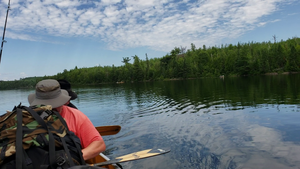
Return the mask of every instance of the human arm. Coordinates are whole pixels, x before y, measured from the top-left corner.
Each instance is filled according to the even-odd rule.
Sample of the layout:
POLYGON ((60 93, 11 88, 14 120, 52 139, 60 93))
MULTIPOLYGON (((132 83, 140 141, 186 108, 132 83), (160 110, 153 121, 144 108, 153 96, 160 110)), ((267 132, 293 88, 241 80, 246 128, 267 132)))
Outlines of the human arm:
POLYGON ((78 136, 81 142, 83 156, 85 160, 97 156, 99 153, 104 151, 106 147, 103 139, 90 120, 90 119, 79 110, 71 108, 67 106, 63 106, 63 110, 60 114, 66 119, 68 126, 69 129, 74 132, 76 136, 78 136))
POLYGON ((105 150, 106 148, 106 146, 103 140, 99 140, 101 141, 94 141, 86 147, 87 148, 82 149, 83 157, 84 160, 87 160, 95 157, 105 150))
POLYGON ((89 119, 85 119, 85 122, 81 125, 80 130, 81 132, 80 137, 82 145, 82 151, 84 160, 87 160, 97 156, 100 153, 104 151, 105 151, 106 147, 105 143, 103 139, 99 133, 96 129, 92 124, 89 119))

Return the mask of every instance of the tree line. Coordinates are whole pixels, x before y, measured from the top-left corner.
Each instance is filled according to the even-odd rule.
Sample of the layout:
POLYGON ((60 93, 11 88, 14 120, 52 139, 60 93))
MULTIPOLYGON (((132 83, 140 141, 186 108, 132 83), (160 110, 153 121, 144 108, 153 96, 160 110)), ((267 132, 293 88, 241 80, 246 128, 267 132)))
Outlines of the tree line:
POLYGON ((182 79, 208 77, 231 76, 247 76, 260 75, 268 73, 300 72, 300 38, 295 37, 284 41, 276 42, 276 40, 267 42, 257 42, 239 43, 235 45, 230 44, 226 45, 207 47, 204 45, 198 48, 192 43, 189 50, 184 47, 176 47, 168 54, 160 58, 148 58, 147 53, 144 60, 137 55, 130 57, 123 57, 122 66, 98 66, 87 68, 75 68, 70 70, 66 70, 53 76, 35 77, 31 77, 13 81, 4 81, 0 82, 0 89, 10 89, 34 87, 37 82, 43 79, 51 78, 56 79, 65 79, 69 81, 73 84, 89 84, 134 82, 153 81, 172 79, 182 79))

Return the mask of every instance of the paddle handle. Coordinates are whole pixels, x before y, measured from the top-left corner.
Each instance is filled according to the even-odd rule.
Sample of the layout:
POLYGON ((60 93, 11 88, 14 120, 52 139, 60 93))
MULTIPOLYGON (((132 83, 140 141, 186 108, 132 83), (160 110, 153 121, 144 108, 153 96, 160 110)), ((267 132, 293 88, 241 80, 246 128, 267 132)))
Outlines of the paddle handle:
POLYGON ((120 129, 121 131, 121 126, 117 125, 114 125, 110 126, 102 126, 96 127, 97 131, 99 132, 101 136, 113 135, 119 133, 120 129))

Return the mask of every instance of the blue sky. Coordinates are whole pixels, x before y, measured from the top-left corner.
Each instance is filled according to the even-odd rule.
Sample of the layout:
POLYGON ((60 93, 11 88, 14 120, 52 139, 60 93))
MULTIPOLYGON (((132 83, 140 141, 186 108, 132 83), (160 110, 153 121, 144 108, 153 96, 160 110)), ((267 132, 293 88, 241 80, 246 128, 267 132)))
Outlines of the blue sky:
MULTIPOLYGON (((130 57, 136 55, 141 59, 145 60, 145 53, 150 58, 160 58, 167 54, 175 47, 185 47, 189 49, 192 42, 198 48, 204 45, 211 46, 226 44, 234 44, 255 41, 253 42, 273 41, 274 34, 278 41, 300 36, 300 0, 171 0, 104 0, 100 1, 92 0, 11 0, 11 9, 9 13, 4 46, 0 66, 0 80, 18 80, 25 77, 52 75, 75 68, 102 66, 120 66, 124 57, 130 57)), ((0 0, 0 34, 2 38, 8 0, 0 0)))

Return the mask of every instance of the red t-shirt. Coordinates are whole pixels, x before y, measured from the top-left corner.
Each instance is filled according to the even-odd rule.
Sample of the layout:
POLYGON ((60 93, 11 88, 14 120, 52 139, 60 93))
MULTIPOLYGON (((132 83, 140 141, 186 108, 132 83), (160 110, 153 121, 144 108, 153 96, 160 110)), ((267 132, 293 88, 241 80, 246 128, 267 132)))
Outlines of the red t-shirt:
POLYGON ((66 120, 69 130, 75 133, 76 137, 77 135, 81 141, 82 148, 86 148, 88 145, 94 141, 98 141, 103 140, 99 133, 94 126, 87 116, 80 111, 78 110, 64 105, 61 112, 61 116, 66 120))

